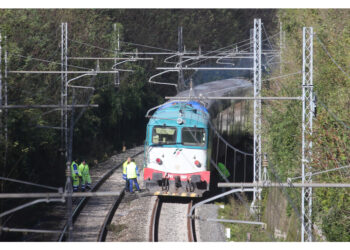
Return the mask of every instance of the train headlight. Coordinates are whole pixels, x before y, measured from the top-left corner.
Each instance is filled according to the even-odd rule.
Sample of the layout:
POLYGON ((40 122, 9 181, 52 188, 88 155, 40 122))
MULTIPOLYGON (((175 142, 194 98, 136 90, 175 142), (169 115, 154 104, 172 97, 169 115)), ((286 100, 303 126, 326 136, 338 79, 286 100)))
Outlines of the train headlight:
POLYGON ((201 164, 197 159, 194 163, 198 168, 201 167, 201 164))
POLYGON ((180 117, 178 118, 177 119, 177 123, 180 125, 184 123, 183 119, 180 117))
POLYGON ((163 162, 162 161, 160 158, 157 158, 156 161, 159 165, 162 165, 163 162))

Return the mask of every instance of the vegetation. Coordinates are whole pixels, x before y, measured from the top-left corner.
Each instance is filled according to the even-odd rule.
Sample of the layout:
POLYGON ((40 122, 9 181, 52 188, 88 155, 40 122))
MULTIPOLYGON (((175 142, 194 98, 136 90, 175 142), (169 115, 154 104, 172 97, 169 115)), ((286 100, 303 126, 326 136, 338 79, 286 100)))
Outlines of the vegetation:
MULTIPOLYGON (((115 45, 116 34, 113 30, 113 23, 117 23, 121 34, 121 51, 152 51, 177 50, 177 30, 180 25, 184 27, 184 43, 187 50, 213 50, 246 39, 253 24, 253 18, 261 17, 268 34, 278 33, 278 23, 282 22, 286 37, 282 55, 282 75, 300 72, 302 65, 302 26, 312 26, 316 35, 314 41, 314 88, 318 98, 317 115, 314 120, 313 143, 313 172, 349 165, 350 139, 350 84, 348 68, 350 61, 350 22, 348 9, 286 9, 278 10, 228 9, 201 10, 189 9, 100 9, 96 10, 66 9, 45 10, 1 9, 0 14, 1 34, 7 36, 9 70, 61 70, 60 61, 61 22, 68 22, 69 56, 112 56, 115 45), (159 48, 141 47, 134 44, 150 45, 159 48), (50 60, 45 62, 36 59, 50 60)), ((73 142, 73 158, 92 160, 101 160, 126 145, 141 144, 144 138, 146 120, 144 116, 148 109, 164 102, 163 96, 175 94, 175 89, 147 84, 149 77, 158 72, 154 69, 163 63, 164 57, 156 57, 151 61, 124 64, 123 68, 132 69, 133 73, 121 73, 119 88, 114 85, 114 76, 108 75, 80 78, 75 84, 90 85, 96 89, 91 96, 91 90, 76 90, 74 102, 99 104, 99 108, 90 108, 83 111, 75 108, 74 115, 80 118, 75 124, 73 142)), ((61 131, 39 127, 48 126, 60 127, 60 111, 12 109, 7 112, 8 144, 5 148, 4 129, 0 135, 0 176, 55 186, 63 186, 65 165, 61 142, 61 131)), ((272 102, 263 106, 263 144, 278 177, 283 181, 288 177, 300 176, 301 134, 301 104, 294 101, 272 102)), ((316 189, 314 193, 313 212, 315 221, 329 241, 349 241, 350 192, 346 189, 316 189)), ((58 104, 60 100, 60 75, 44 75, 10 74, 8 78, 8 94, 9 104, 58 104)), ((289 77, 276 80, 264 81, 264 95, 287 96, 301 96, 301 74, 296 74, 289 77)), ((349 169, 315 176, 314 182, 349 182, 349 169)), ((71 70, 84 70, 98 67, 95 62, 69 60, 71 70)), ((26 186, 1 181, 1 192, 16 192, 31 190, 26 186)), ((244 240, 248 229, 239 235, 234 224, 232 240, 244 240)), ((205 75, 196 76, 196 81, 203 82, 209 79, 218 79, 219 75, 205 75)), ((300 204, 300 194, 289 191, 295 204, 300 204)), ((177 82, 177 74, 168 74, 166 82, 177 82)), ((14 201, 2 203, 0 211, 12 206, 14 201)), ((2 129, 5 123, 6 112, 1 112, 0 118, 2 129)), ((270 240, 262 235, 252 236, 252 240, 270 240)), ((278 67, 268 77, 281 75, 278 67)), ((105 69, 111 65, 100 61, 100 69, 105 69)), ((285 212, 294 217, 290 204, 285 212)), ((241 216, 239 212, 230 215, 235 219, 241 216)), ((225 214, 235 212, 226 210, 225 214)), ((73 93, 69 92, 70 99, 73 93)))
MULTIPOLYGON (((252 17, 258 15, 265 17, 266 23, 272 23, 270 18, 275 11, 265 10, 196 10, 166 9, 162 10, 152 9, 87 9, 0 9, 1 34, 7 36, 7 45, 10 70, 61 70, 61 22, 68 22, 68 56, 99 56, 104 57, 114 55, 116 34, 113 30, 113 23, 118 23, 118 28, 121 35, 121 51, 177 51, 177 28, 183 26, 184 43, 187 50, 198 50, 199 45, 203 51, 216 49, 241 40, 247 36, 252 22, 252 17), (140 44, 152 46, 135 46, 140 44)), ((73 91, 69 89, 69 102, 98 104, 100 108, 74 109, 74 117, 79 119, 74 123, 73 158, 80 160, 86 159, 93 168, 95 160, 100 160, 121 149, 123 145, 127 147, 143 143, 145 132, 145 125, 147 121, 144 116, 148 109, 163 102, 164 95, 174 95, 176 91, 166 86, 152 86, 148 84, 149 77, 158 72, 155 66, 161 66, 165 57, 156 57, 151 61, 123 64, 122 68, 134 70, 133 74, 120 72, 120 86, 115 88, 113 75, 99 75, 95 77, 84 77, 73 82, 77 85, 93 86, 95 90, 92 95, 91 90, 75 90, 73 101, 73 91)), ((54 186, 64 186, 65 178, 65 159, 62 150, 61 130, 47 128, 47 126, 60 127, 60 111, 36 109, 12 109, 0 114, 1 125, 0 146, 0 176, 54 186), (8 130, 8 143, 5 147, 4 127, 6 119, 8 130)), ((8 104, 60 104, 61 79, 59 74, 8 74, 8 104)), ((38 188, 31 188, 25 185, 1 181, 0 192, 38 191, 38 188)), ((68 70, 81 70, 96 69, 96 61, 79 61, 71 59, 69 63, 68 70)), ((15 200, 5 202, 1 200, 0 211, 13 207, 15 200)), ((168 74, 167 81, 177 82, 177 74, 168 74)), ((111 65, 101 61, 99 65, 101 69, 110 69, 111 65)), ((1 64, 3 73, 5 63, 1 64)), ((3 39, 2 46, 6 45, 3 39)))
MULTIPOLYGON (((230 229, 230 237, 227 241, 251 241, 255 242, 270 241, 274 241, 274 237, 264 226, 258 225, 247 224, 233 223, 223 223, 225 227, 230 229)), ((249 221, 256 221, 256 219, 249 211, 246 206, 249 206, 249 202, 245 197, 243 203, 230 197, 229 202, 219 209, 218 215, 220 219, 221 218, 234 220, 249 221)), ((217 205, 223 205, 222 203, 217 205)))
MULTIPOLYGON (((283 64, 282 75, 301 71, 302 65, 302 27, 312 26, 315 32, 314 41, 314 69, 313 81, 315 93, 317 97, 317 113, 314 119, 312 140, 313 144, 313 151, 312 172, 316 172, 337 167, 349 165, 349 154, 350 150, 349 137, 350 133, 349 93, 350 80, 348 71, 350 59, 350 31, 349 10, 334 10, 325 9, 321 10, 310 9, 306 10, 279 10, 277 14, 286 33, 286 42, 282 57, 283 64), (338 65, 333 62, 330 55, 338 65), (337 66, 346 71, 341 71, 337 66)), ((279 177, 284 180, 288 177, 301 176, 301 104, 296 102, 288 102, 284 103, 270 103, 266 105, 264 113, 265 117, 264 125, 266 137, 266 148, 279 177)), ((349 220, 350 210, 349 189, 313 189, 313 220, 321 228, 328 241, 349 241, 349 233, 350 227, 349 220)), ((270 95, 301 96, 301 75, 299 74, 286 79, 269 82, 266 94, 270 95)), ((330 172, 312 177, 314 182, 349 182, 349 170, 330 172)), ((294 192, 293 196, 296 204, 300 204, 300 197, 294 192)))

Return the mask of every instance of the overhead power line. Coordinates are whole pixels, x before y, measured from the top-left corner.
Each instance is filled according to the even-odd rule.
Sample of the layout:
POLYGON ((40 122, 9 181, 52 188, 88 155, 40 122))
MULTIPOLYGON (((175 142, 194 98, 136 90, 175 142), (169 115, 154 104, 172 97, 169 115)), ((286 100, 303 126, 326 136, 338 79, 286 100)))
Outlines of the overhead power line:
MULTIPOLYGON (((342 169, 345 169, 350 168, 350 165, 346 165, 348 166, 343 166, 335 168, 322 171, 310 173, 313 176, 329 172, 338 171, 342 169)), ((303 177, 301 176, 298 177, 288 178, 288 182, 293 180, 300 179, 303 177)))
POLYGON ((286 77, 294 75, 300 74, 303 72, 299 71, 298 72, 287 74, 275 77, 269 78, 261 81, 266 81, 273 80, 286 77))
MULTIPOLYGON (((12 55, 23 58, 31 59, 32 60, 39 61, 43 62, 57 64, 57 65, 61 65, 63 64, 54 61, 42 59, 29 56, 24 56, 16 53, 12 53, 12 55)), ((90 68, 89 68, 73 65, 68 64, 67 66, 73 67, 81 69, 93 70, 90 68)))
MULTIPOLYGON (((175 51, 158 47, 151 46, 147 45, 140 44, 129 42, 123 41, 119 41, 126 44, 128 44, 143 47, 149 48, 156 49, 164 51, 176 53, 175 51)), ((77 41, 78 40, 67 39, 75 43, 81 44, 84 45, 95 48, 105 51, 110 52, 115 52, 114 50, 108 49, 98 46, 85 42, 77 41)))
POLYGON ((15 179, 3 177, 0 177, 0 180, 13 182, 22 184, 34 186, 48 189, 55 190, 59 190, 60 188, 53 187, 45 185, 37 184, 31 182, 23 181, 15 179))
POLYGON ((326 47, 322 42, 318 36, 316 35, 317 40, 320 42, 321 46, 328 56, 332 61, 338 68, 340 70, 350 79, 350 77, 348 73, 344 71, 341 67, 335 60, 328 51, 326 47))
POLYGON ((348 125, 340 119, 332 112, 329 109, 321 100, 318 100, 318 101, 321 105, 326 111, 328 113, 338 122, 343 125, 346 129, 350 130, 350 126, 348 125))
POLYGON ((171 50, 158 47, 151 46, 147 45, 140 44, 129 42, 123 41, 119 41, 122 43, 133 45, 147 48, 151 48, 165 51, 172 52, 176 53, 176 51, 171 50))

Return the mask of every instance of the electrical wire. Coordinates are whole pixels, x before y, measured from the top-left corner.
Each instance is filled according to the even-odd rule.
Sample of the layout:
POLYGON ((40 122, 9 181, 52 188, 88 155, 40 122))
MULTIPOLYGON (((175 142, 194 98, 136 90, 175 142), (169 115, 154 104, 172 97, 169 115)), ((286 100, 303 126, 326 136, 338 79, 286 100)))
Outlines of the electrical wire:
POLYGON ((344 71, 340 66, 333 58, 328 51, 325 46, 317 35, 316 36, 317 40, 320 42, 321 46, 328 56, 332 61, 338 68, 340 70, 350 79, 350 78, 349 74, 344 71))
MULTIPOLYGON (((229 47, 231 47, 238 44, 248 41, 252 40, 251 39, 247 39, 240 42, 235 43, 224 47, 210 52, 206 54, 204 54, 204 56, 207 55, 217 52, 230 52, 229 50, 225 51, 221 51, 229 47)), ((254 42, 250 42, 246 43, 237 47, 237 49, 239 48, 243 48, 248 47, 254 42)), ((185 66, 191 66, 198 63, 208 60, 210 58, 206 58, 199 61, 197 61, 187 65, 185 66)), ((279 34, 278 32, 270 37, 271 38, 279 34)), ((182 62, 183 63, 187 61, 192 60, 194 59, 188 59, 182 62)), ((263 42, 267 40, 265 39, 261 41, 263 42)), ((239 52, 238 53, 239 55, 239 52)))
MULTIPOLYGON (((99 49, 104 51, 111 52, 115 53, 115 50, 112 50, 104 48, 94 45, 84 42, 74 40, 70 39, 67 40, 69 40, 76 43, 84 45, 95 48, 99 49)), ((147 45, 138 44, 130 42, 122 41, 119 42, 124 43, 138 46, 150 48, 166 51, 170 52, 174 52, 175 54, 175 51, 170 50, 158 47, 155 47, 147 45)))
POLYGON ((23 181, 15 179, 3 177, 0 177, 0 180, 9 181, 13 182, 18 183, 34 186, 48 189, 55 190, 59 190, 59 188, 49 186, 45 185, 37 184, 31 182, 23 181))
MULTIPOLYGON (((222 52, 222 50, 226 49, 235 45, 239 44, 243 42, 249 41, 251 39, 245 39, 247 40, 243 40, 243 41, 232 44, 229 45, 215 50, 213 51, 211 51, 202 55, 202 56, 206 56, 212 54, 216 52, 222 52)), ((207 60, 209 59, 203 59, 201 60, 188 65, 186 66, 190 66, 194 64, 199 63, 203 61, 207 60)), ((183 63, 187 61, 194 60, 192 59, 188 59, 181 62, 183 63)))
POLYGON ((98 46, 94 45, 84 42, 73 40, 68 38, 69 41, 80 44, 95 48, 99 49, 104 51, 111 52, 115 53, 115 50, 106 49, 98 46))
POLYGON ((264 25, 262 22, 262 27, 265 34, 267 40, 271 49, 273 49, 272 45, 269 38, 264 25))
MULTIPOLYGON (((29 59, 43 62, 52 63, 59 65, 63 65, 64 64, 53 61, 37 58, 29 56, 25 56, 15 53, 10 54, 18 57, 25 58, 29 59)), ((91 70, 91 68, 89 68, 78 66, 67 64, 67 66, 73 67, 75 68, 91 70)))
POLYGON ((297 72, 288 74, 282 75, 275 77, 269 78, 261 81, 266 81, 273 80, 286 77, 294 75, 301 74, 302 72, 303 71, 299 71, 297 72))
POLYGON ((320 100, 317 101, 323 106, 323 107, 326 111, 328 113, 338 122, 344 126, 344 128, 347 128, 345 129, 350 130, 350 126, 348 125, 337 117, 334 113, 330 111, 326 105, 320 100))
MULTIPOLYGON (((327 170, 317 172, 313 172, 309 175, 312 176, 313 176, 329 172, 337 171, 343 169, 350 168, 350 165, 346 165, 348 166, 343 166, 327 170)), ((289 178, 291 180, 300 179, 303 177, 301 176, 297 177, 289 178)))
POLYGON ((176 53, 176 51, 171 50, 158 47, 154 47, 152 46, 139 44, 130 42, 122 41, 119 42, 132 45, 136 45, 137 46, 149 48, 156 49, 169 52, 172 52, 176 53))

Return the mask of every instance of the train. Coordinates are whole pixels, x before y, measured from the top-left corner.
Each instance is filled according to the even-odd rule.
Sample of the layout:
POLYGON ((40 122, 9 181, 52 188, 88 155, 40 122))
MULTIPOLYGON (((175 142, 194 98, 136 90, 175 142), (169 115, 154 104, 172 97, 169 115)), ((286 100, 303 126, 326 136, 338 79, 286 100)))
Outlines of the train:
POLYGON ((146 128, 145 153, 144 182, 147 188, 153 195, 165 196, 202 197, 204 192, 209 190, 210 183, 209 156, 208 158, 209 138, 210 134, 209 123, 210 115, 204 104, 198 101, 190 100, 185 101, 169 101, 148 111, 146 115, 150 118, 146 128), (148 114, 154 111, 153 115, 148 114))

